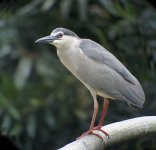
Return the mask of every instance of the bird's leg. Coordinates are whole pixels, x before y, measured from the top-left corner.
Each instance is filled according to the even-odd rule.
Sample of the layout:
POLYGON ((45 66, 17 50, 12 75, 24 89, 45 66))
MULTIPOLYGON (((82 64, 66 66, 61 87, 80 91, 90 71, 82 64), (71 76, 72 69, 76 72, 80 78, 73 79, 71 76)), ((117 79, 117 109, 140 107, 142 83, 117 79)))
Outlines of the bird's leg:
POLYGON ((103 138, 97 134, 92 132, 94 128, 94 125, 98 111, 98 103, 96 97, 94 99, 94 110, 92 118, 90 125, 90 127, 88 131, 84 133, 79 137, 78 138, 78 139, 89 134, 93 134, 99 137, 99 138, 103 138))
POLYGON ((100 119, 98 126, 101 128, 103 124, 106 114, 108 108, 109 102, 108 100, 104 98, 103 107, 100 119))
POLYGON ((92 130, 94 126, 96 118, 98 111, 98 104, 97 99, 94 99, 94 110, 92 118, 90 125, 89 131, 90 130, 92 130))
POLYGON ((108 100, 104 98, 103 107, 101 115, 100 120, 97 127, 94 127, 93 130, 98 130, 102 132, 109 137, 109 134, 105 131, 100 128, 102 127, 106 114, 108 108, 109 102, 108 100))
POLYGON ((103 125, 104 119, 106 115, 107 110, 109 103, 110 102, 106 99, 104 99, 103 107, 101 115, 100 120, 97 127, 94 127, 95 120, 98 112, 98 103, 96 99, 94 99, 94 111, 92 119, 89 130, 81 135, 78 139, 84 136, 91 134, 96 136, 100 138, 101 139, 103 139, 102 136, 99 135, 99 134, 92 132, 96 130, 103 132, 101 133, 103 133, 107 136, 109 137, 109 134, 105 131, 101 129, 102 125, 103 125))

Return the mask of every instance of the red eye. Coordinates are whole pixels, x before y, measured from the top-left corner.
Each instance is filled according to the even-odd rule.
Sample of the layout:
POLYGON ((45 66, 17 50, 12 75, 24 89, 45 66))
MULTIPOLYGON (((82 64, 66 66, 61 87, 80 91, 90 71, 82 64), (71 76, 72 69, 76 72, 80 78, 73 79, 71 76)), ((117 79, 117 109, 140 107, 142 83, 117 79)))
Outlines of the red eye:
POLYGON ((59 38, 62 38, 64 34, 63 33, 59 33, 58 37, 59 35, 59 38))

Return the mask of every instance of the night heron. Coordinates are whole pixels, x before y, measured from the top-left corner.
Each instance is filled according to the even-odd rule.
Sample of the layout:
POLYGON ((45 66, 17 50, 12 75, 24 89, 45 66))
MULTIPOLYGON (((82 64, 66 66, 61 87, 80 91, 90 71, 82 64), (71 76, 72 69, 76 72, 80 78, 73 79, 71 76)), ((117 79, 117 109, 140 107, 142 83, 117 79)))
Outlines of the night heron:
POLYGON ((75 33, 67 29, 63 28, 55 28, 50 35, 36 40, 37 43, 41 42, 42 43, 48 43, 56 46, 57 50, 57 54, 60 60, 65 67, 73 74, 87 87, 91 94, 93 98, 94 102, 94 111, 90 125, 90 127, 88 131, 84 133, 81 137, 89 134, 93 134, 101 138, 101 136, 93 132, 94 130, 98 130, 102 132, 106 135, 109 136, 107 132, 101 129, 108 106, 109 102, 106 98, 119 100, 124 101, 131 105, 142 108, 145 100, 145 96, 142 88, 139 82, 127 69, 117 58, 103 47, 97 43, 89 39, 82 39, 78 37, 75 33), (103 107, 100 119, 98 126, 94 127, 95 120, 97 115, 98 109, 97 95, 104 97, 103 107))

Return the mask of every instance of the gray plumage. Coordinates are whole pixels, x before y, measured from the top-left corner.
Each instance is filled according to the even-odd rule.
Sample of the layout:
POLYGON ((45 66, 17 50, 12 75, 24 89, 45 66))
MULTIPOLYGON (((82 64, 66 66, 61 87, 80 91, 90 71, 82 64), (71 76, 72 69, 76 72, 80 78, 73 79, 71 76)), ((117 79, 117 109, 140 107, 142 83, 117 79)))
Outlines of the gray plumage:
MULTIPOLYGON (((91 65, 93 65, 90 69, 94 75, 95 76, 89 76, 87 75, 87 71, 83 70, 83 71, 78 70, 81 75, 81 77, 93 87, 97 90, 98 90, 115 99, 121 100, 125 101, 130 104, 138 107, 142 107, 144 103, 145 99, 144 93, 141 86, 139 82, 126 68, 117 58, 108 51, 102 47, 102 46, 91 40, 87 39, 83 39, 80 43, 80 47, 85 55, 91 60, 90 66, 91 65)), ((81 66, 80 69, 82 69, 81 66)), ((84 63, 83 66, 85 65, 84 63)))
POLYGON ((70 30, 63 28, 57 28, 53 30, 52 33, 56 33, 60 32, 60 31, 64 33, 64 35, 73 36, 74 37, 78 37, 77 34, 76 34, 70 30))
POLYGON ((82 39, 78 37, 75 33, 67 29, 63 28, 57 28, 52 31, 51 35, 40 39, 35 42, 47 42, 52 44, 57 47, 57 53, 60 60, 68 70, 72 72, 90 91, 94 99, 96 95, 99 95, 108 98, 120 100, 125 101, 129 104, 138 107, 142 107, 145 100, 145 96, 142 88, 139 82, 127 69, 116 57, 100 45, 93 41, 88 39, 82 39), (59 32, 63 32, 65 36, 59 38, 59 32))

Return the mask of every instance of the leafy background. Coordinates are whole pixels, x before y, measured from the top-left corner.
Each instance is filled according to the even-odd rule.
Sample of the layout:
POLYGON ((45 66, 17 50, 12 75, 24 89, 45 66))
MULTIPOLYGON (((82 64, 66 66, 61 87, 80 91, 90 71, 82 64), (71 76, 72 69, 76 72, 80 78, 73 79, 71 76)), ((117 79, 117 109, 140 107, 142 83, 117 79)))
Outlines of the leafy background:
MULTIPOLYGON (((139 79, 144 89, 146 97, 146 102, 144 108, 139 110, 135 110, 124 103, 116 101, 110 101, 110 105, 105 122, 107 124, 135 117, 149 115, 156 115, 156 22, 156 8, 153 1, 141 0, 62 0, 6 0, 0 2, 0 133, 2 137, 6 137, 12 141, 20 150, 40 150, 45 149, 50 150, 59 148, 72 141, 82 133, 88 129, 93 110, 93 100, 86 88, 72 75, 64 68, 58 59, 56 54, 56 50, 53 46, 45 45, 35 45, 34 41, 39 38, 50 34, 53 29, 57 27, 65 27, 74 31, 82 38, 89 38, 98 42, 119 58, 124 65, 139 79)), ((140 150, 148 148, 152 150, 156 149, 156 137, 146 137, 127 142, 110 147, 109 149, 133 149, 140 150)), ((98 98, 100 104, 103 102, 98 98)))

